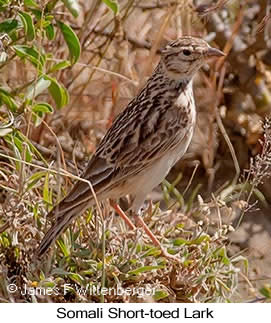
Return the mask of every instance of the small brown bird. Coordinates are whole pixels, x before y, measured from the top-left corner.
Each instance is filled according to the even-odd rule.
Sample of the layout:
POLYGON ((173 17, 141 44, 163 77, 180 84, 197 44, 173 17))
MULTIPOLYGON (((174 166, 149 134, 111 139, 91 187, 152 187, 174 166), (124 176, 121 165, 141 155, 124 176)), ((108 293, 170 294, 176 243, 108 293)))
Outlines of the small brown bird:
MULTIPOLYGON (((196 111, 192 87, 192 81, 195 74, 208 58, 224 56, 224 53, 217 49, 211 47, 202 39, 186 36, 170 42, 161 52, 161 59, 152 75, 139 93, 117 117, 99 145, 96 152, 90 160, 81 178, 91 181, 98 200, 115 199, 131 193, 133 200, 131 210, 137 215, 147 195, 154 188, 161 183, 175 163, 184 155, 190 143, 192 137, 196 119, 196 111)), ((85 182, 78 181, 68 195, 50 212, 49 216, 55 216, 55 222, 46 234, 39 247, 37 253, 39 257, 48 249, 51 244, 68 226, 73 220, 87 209, 95 204, 94 198, 89 185, 85 182)), ((146 226, 146 231, 154 243, 160 244, 146 226)))

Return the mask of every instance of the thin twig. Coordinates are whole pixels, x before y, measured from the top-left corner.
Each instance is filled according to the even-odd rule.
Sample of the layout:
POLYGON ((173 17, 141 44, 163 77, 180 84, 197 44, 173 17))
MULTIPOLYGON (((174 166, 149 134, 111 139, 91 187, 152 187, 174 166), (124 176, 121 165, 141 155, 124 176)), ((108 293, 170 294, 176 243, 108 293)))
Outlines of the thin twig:
MULTIPOLYGON (((217 96, 215 109, 216 121, 221 132, 227 144, 231 154, 233 161, 236 173, 233 182, 236 183, 240 175, 240 168, 236 154, 233 146, 224 126, 219 113, 218 108, 218 98, 217 96)), ((223 66, 222 70, 220 75, 218 88, 217 93, 222 93, 223 86, 226 70, 225 66, 223 66)))
POLYGON ((183 192, 183 194, 184 196, 191 185, 197 170, 200 164, 201 163, 197 162, 193 170, 193 172, 185 189, 183 192))

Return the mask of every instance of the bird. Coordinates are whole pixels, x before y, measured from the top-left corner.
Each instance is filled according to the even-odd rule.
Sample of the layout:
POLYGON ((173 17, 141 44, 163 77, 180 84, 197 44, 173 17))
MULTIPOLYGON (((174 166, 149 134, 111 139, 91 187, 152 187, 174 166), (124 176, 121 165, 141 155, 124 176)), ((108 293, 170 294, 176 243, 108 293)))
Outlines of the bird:
POLYGON ((127 195, 131 195, 131 213, 135 215, 152 241, 161 248, 164 254, 168 255, 141 218, 140 212, 148 193, 161 183, 174 165, 186 152, 191 141, 196 121, 196 109, 192 85, 194 76, 209 57, 220 57, 225 55, 222 51, 209 45, 204 39, 190 36, 183 36, 168 43, 160 52, 160 60, 152 74, 138 93, 115 119, 90 159, 81 177, 86 181, 77 181, 66 197, 48 213, 48 217, 54 218, 54 222, 42 240, 37 250, 37 256, 41 257, 58 237, 71 223, 75 218, 81 215, 89 208, 95 205, 93 193, 87 181, 91 183, 99 202, 108 199, 114 200, 127 195))

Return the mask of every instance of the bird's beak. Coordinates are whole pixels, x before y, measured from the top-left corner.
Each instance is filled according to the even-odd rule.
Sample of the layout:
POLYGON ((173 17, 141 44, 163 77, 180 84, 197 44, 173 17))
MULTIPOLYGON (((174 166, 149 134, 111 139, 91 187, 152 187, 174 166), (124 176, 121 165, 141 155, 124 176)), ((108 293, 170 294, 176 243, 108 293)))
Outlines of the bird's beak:
POLYGON ((207 50, 206 55, 208 57, 218 57, 225 56, 226 54, 218 49, 216 48, 211 47, 207 50))

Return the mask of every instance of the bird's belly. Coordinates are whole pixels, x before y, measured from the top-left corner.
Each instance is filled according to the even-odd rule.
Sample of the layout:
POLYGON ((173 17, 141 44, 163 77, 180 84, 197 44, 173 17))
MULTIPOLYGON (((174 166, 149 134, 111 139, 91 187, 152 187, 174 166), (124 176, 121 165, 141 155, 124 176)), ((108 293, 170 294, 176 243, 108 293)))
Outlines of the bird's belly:
MULTIPOLYGON (((136 191, 138 190, 138 193, 146 192, 146 194, 150 193, 153 189, 161 183, 167 175, 176 162, 181 159, 188 147, 191 141, 193 133, 193 126, 187 132, 180 142, 165 154, 161 158, 157 160, 150 166, 140 174, 139 173, 135 180, 136 186, 136 191)), ((134 194, 137 194, 135 191, 134 194)))
POLYGON ((173 158, 171 167, 173 167, 176 162, 179 161, 186 152, 189 146, 192 139, 194 128, 194 123, 187 131, 187 132, 184 137, 173 149, 173 151, 172 155, 175 156, 175 159, 173 158))

